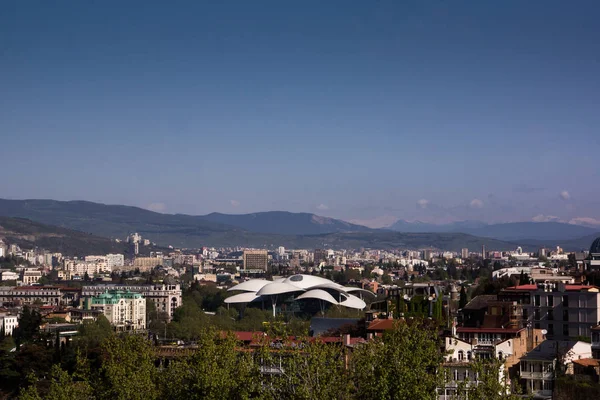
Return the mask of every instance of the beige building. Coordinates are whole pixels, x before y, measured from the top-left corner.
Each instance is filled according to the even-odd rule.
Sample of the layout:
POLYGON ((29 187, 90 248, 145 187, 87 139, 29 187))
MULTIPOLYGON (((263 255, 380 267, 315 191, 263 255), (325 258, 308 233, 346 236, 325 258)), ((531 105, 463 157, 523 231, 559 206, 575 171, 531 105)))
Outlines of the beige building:
POLYGON ((133 268, 135 269, 139 268, 139 270, 143 272, 152 270, 154 268, 159 265, 162 265, 163 261, 163 257, 136 257, 134 261, 133 268))
POLYGON ((91 300, 90 309, 94 311, 98 311, 102 312, 111 324, 119 330, 142 330, 146 328, 146 299, 139 293, 135 293, 127 291, 108 291, 90 299, 91 300))
POLYGON ((267 250, 245 250, 243 253, 243 270, 267 270, 268 264, 268 254, 267 250))

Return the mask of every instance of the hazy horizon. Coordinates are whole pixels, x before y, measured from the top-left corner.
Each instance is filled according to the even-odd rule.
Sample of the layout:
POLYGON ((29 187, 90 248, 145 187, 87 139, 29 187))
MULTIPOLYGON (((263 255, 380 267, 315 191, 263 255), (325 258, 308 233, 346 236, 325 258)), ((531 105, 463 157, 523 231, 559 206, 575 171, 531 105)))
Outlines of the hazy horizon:
POLYGON ((1 157, 4 169, 1 198, 75 200, 132 205, 161 212, 203 215, 212 212, 238 214, 276 210, 314 213, 374 227, 388 226, 397 219, 439 224, 470 219, 487 222, 560 221, 600 227, 600 172, 596 160, 599 152, 600 56, 598 52, 600 4, 589 0, 572 4, 559 1, 453 2, 304 2, 292 5, 274 1, 201 4, 194 2, 20 2, 0 3, 0 102, 1 157))

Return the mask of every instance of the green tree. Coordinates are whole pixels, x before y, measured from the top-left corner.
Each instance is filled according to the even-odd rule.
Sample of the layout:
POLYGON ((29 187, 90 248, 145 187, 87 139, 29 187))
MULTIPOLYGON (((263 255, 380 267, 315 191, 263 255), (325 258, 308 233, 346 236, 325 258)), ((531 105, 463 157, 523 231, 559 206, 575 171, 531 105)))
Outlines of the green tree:
POLYGON ((177 400, 203 399, 207 400, 226 399, 248 399, 259 390, 259 379, 260 372, 250 353, 239 351, 237 340, 232 336, 223 337, 215 331, 206 331, 198 338, 198 345, 201 350, 195 352, 189 357, 171 362, 168 368, 161 373, 160 379, 162 398, 177 400))
POLYGON ((356 397, 364 400, 379 399, 410 400, 414 399, 433 400, 438 398, 436 390, 443 382, 443 375, 439 372, 442 355, 439 348, 437 327, 428 320, 417 319, 397 322, 393 330, 387 331, 382 338, 377 338, 357 348, 351 357, 352 379, 356 386, 356 397))
POLYGON ((264 367, 275 372, 265 381, 263 397, 267 399, 347 399, 351 397, 352 385, 346 365, 347 355, 344 346, 332 344, 326 344, 318 340, 314 341, 284 342, 277 346, 266 343, 259 353, 264 367))
POLYGON ((158 379, 158 369, 154 366, 155 354, 147 340, 137 336, 129 335, 124 337, 110 336, 102 343, 103 356, 99 382, 95 386, 101 398, 119 400, 150 400, 159 398, 159 393, 156 383, 158 379))
POLYGON ((512 388, 508 385, 508 381, 501 361, 496 359, 489 360, 478 360, 474 361, 469 364, 471 377, 477 377, 477 383, 475 386, 472 380, 467 380, 459 382, 457 386, 457 393, 456 398, 462 400, 522 400, 528 397, 523 397, 516 388, 512 388))
POLYGON ((467 304, 468 302, 466 290, 464 286, 461 287, 461 288, 459 300, 459 309, 460 309, 464 308, 467 304))

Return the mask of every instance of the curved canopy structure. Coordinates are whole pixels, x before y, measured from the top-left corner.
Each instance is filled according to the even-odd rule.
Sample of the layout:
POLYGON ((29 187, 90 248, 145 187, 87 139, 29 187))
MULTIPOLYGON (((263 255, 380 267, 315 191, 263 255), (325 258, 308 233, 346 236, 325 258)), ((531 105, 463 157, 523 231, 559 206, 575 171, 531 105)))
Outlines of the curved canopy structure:
POLYGON ((246 281, 228 289, 228 291, 238 290, 241 291, 253 292, 257 292, 266 285, 273 283, 274 282, 262 279, 253 279, 246 281))
POLYGON ((355 309, 362 309, 366 307, 366 303, 358 297, 351 294, 349 292, 374 294, 369 291, 364 289, 348 287, 344 287, 330 280, 320 277, 311 275, 297 274, 286 278, 282 278, 272 281, 261 279, 252 279, 241 283, 228 289, 230 291, 241 291, 246 293, 238 294, 228 298, 224 301, 228 304, 248 303, 260 299, 268 299, 272 303, 274 316, 277 301, 282 299, 280 295, 285 295, 300 292, 305 292, 298 296, 295 300, 313 299, 319 300, 323 308, 324 302, 355 309))
POLYGON ((372 292, 368 290, 356 287, 343 287, 343 291, 344 290, 348 293, 356 293, 367 294, 373 296, 375 296, 376 295, 372 292))
POLYGON ((366 307, 366 303, 361 299, 353 295, 348 295, 348 297, 344 300, 343 300, 338 304, 349 308, 358 309, 362 309, 366 307))
POLYGON ((275 295, 287 293, 291 293, 299 291, 304 291, 304 289, 298 287, 285 282, 274 282, 266 285, 261 288, 257 293, 259 296, 266 295, 275 295))
POLYGON ((295 300, 308 299, 316 299, 328 302, 332 304, 340 304, 333 297, 332 295, 325 291, 321 289, 313 289, 301 294, 295 300))
POLYGON ((261 298, 256 293, 250 292, 244 292, 246 293, 241 293, 227 298, 223 301, 227 304, 228 304, 248 303, 261 298))

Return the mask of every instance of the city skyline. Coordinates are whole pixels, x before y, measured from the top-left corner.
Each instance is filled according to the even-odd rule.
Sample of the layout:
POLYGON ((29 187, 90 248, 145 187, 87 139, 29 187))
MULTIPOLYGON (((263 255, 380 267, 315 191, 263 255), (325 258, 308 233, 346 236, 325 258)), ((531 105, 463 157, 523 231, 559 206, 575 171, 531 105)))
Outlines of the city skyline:
POLYGON ((599 171, 596 165, 599 92, 598 55, 593 51, 600 33, 596 23, 600 8, 595 2, 570 3, 533 1, 496 4, 460 3, 410 3, 306 2, 296 6, 274 3, 223 5, 186 3, 168 8, 158 2, 85 4, 5 3, 0 6, 1 63, 4 73, 0 75, 0 130, 4 133, 0 154, 4 162, 3 199, 46 198, 132 205, 160 212, 198 215, 217 212, 236 214, 276 210, 314 213, 371 226, 386 226, 399 219, 439 223, 463 220, 494 222, 523 221, 559 221, 600 226, 599 171))

